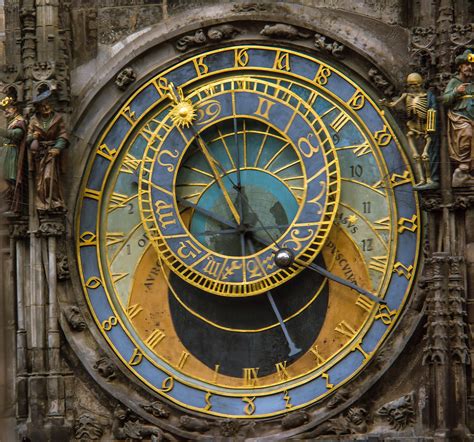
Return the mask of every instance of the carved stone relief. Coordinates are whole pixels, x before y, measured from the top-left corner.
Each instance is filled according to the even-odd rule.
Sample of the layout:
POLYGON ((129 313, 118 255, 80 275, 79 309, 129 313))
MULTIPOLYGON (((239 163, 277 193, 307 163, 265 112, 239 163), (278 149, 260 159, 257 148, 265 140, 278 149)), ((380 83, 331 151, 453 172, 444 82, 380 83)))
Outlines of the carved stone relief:
POLYGON ((176 50, 183 52, 195 46, 201 46, 209 43, 232 39, 236 37, 240 32, 240 30, 233 26, 228 24, 212 27, 206 30, 200 29, 193 34, 181 37, 176 43, 176 50))
POLYGON ((299 30, 295 27, 291 25, 279 23, 280 24, 267 25, 261 30, 260 34, 270 38, 277 38, 291 40, 302 39, 306 39, 310 37, 310 34, 299 30))
POLYGON ((81 331, 85 330, 87 326, 79 309, 77 306, 69 306, 65 308, 64 314, 72 330, 77 331, 81 331))
POLYGON ((403 430, 408 426, 415 422, 416 416, 414 405, 414 395, 412 393, 401 397, 382 406, 377 412, 378 415, 383 417, 394 430, 399 431, 403 430))
POLYGON ((88 413, 84 413, 77 418, 74 425, 74 437, 79 440, 99 440, 102 438, 104 431, 101 425, 92 414, 88 413))
POLYGON ((108 357, 102 357, 93 365, 94 369, 97 370, 98 374, 104 378, 108 381, 113 381, 116 377, 116 367, 108 357))
POLYGON ((131 67, 126 67, 119 73, 115 79, 115 84, 119 89, 123 91, 124 90, 131 84, 136 81, 136 74, 133 68, 131 67))

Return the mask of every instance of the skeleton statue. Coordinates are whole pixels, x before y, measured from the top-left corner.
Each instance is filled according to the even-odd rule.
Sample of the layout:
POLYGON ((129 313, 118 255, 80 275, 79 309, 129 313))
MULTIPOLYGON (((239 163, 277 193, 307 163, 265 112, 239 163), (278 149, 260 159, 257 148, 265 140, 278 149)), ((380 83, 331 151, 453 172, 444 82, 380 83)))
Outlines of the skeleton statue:
POLYGON ((408 141, 416 166, 418 177, 418 182, 414 189, 421 190, 437 189, 439 186, 439 149, 438 140, 436 134, 436 100, 434 95, 431 91, 427 91, 422 87, 423 79, 419 73, 412 73, 407 76, 406 82, 407 84, 407 91, 398 98, 393 101, 389 102, 385 99, 380 101, 382 105, 393 108, 404 102, 407 119, 407 134, 408 141))

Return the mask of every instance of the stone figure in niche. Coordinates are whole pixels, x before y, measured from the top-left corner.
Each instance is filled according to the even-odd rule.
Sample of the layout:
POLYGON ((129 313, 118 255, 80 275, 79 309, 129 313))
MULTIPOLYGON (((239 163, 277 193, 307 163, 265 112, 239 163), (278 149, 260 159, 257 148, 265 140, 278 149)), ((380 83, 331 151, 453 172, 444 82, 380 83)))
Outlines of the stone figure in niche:
POLYGON ((2 140, 0 147, 0 167, 2 191, 2 199, 6 204, 6 213, 19 213, 21 210, 22 187, 24 179, 25 144, 27 129, 26 121, 20 113, 14 99, 8 96, 0 101, 1 106, 7 121, 7 129, 0 128, 0 136, 2 140))
POLYGON ((68 135, 63 118, 60 114, 54 111, 52 92, 48 90, 40 94, 33 101, 35 108, 35 112, 29 123, 28 132, 28 142, 32 157, 35 192, 35 208, 40 211, 64 211, 65 207, 60 179, 60 154, 68 145, 68 135))
POLYGON ((381 104, 391 108, 398 106, 400 103, 404 103, 407 120, 407 137, 409 146, 411 150, 416 167, 417 175, 417 183, 414 187, 415 190, 426 190, 437 189, 439 186, 439 141, 437 135, 437 105, 435 96, 432 91, 424 89, 422 76, 417 73, 412 73, 407 76, 406 82, 407 86, 407 91, 398 98, 393 101, 381 100, 381 104))
POLYGON ((456 57, 455 61, 458 68, 458 73, 449 82, 442 98, 448 109, 448 133, 449 155, 456 167, 453 174, 452 183, 452 187, 459 187, 474 186, 473 167, 474 157, 474 54, 472 50, 468 49, 462 54, 456 57))

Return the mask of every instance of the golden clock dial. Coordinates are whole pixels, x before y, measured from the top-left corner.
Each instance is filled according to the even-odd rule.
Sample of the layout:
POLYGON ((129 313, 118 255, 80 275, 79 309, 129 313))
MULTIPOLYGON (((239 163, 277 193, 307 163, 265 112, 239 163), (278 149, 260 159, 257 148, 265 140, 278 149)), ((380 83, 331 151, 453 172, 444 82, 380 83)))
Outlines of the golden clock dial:
POLYGON ((187 101, 179 102, 158 113, 161 119, 152 130, 147 123, 139 133, 146 138, 145 161, 140 173, 140 207, 143 223, 158 253, 172 270, 191 284, 214 294, 233 297, 256 295, 275 288, 303 270, 319 253, 328 234, 338 206, 339 194, 339 171, 332 139, 327 128, 309 106, 294 93, 280 85, 250 77, 232 77, 205 85, 185 96, 187 101), (175 117, 183 103, 193 106, 197 115, 191 126, 183 125, 175 117), (274 253, 283 248, 291 249, 296 262, 283 269, 274 263, 274 253))
POLYGON ((393 127, 371 97, 349 74, 312 56, 287 49, 265 46, 235 46, 201 53, 160 72, 134 92, 97 141, 84 182, 76 220, 77 254, 85 298, 103 336, 128 371, 163 399, 196 412, 230 418, 265 418, 315 404, 362 372, 398 322, 411 291, 417 268, 420 237, 419 209, 411 169, 393 127), (289 268, 275 266, 274 253, 283 248, 289 249, 296 259, 289 268))

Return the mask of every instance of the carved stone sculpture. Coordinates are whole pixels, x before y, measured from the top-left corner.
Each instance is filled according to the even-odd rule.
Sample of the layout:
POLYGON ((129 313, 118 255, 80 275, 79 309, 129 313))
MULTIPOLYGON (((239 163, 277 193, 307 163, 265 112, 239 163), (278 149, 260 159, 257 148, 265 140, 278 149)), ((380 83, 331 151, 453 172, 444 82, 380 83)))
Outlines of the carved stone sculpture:
POLYGON ((152 442, 168 441, 173 442, 177 440, 174 437, 168 433, 163 432, 160 428, 143 422, 138 417, 134 415, 128 410, 118 405, 114 412, 114 418, 112 426, 112 432, 114 437, 119 440, 149 440, 152 442))
POLYGON ((458 67, 458 73, 449 82, 444 92, 443 99, 448 108, 448 133, 449 155, 456 167, 453 174, 452 181, 452 187, 459 187, 474 186, 474 177, 472 176, 474 159, 474 77, 474 54, 471 50, 467 50, 461 55, 456 58, 456 64, 458 67))
POLYGON ((74 435, 75 439, 82 440, 100 440, 103 435, 103 430, 101 426, 94 417, 94 416, 88 413, 84 413, 75 421, 74 430, 74 435))
POLYGON ((298 427, 303 425, 309 422, 309 417, 308 413, 304 412, 296 412, 289 414, 282 419, 282 428, 285 429, 289 429, 298 427))
POLYGON ((151 414, 156 417, 160 418, 164 418, 166 419, 168 418, 170 413, 169 412, 160 402, 156 401, 153 402, 149 404, 143 404, 142 407, 145 411, 151 414))
POLYGON ((407 92, 403 93, 400 97, 392 101, 381 100, 381 104, 385 105, 392 108, 402 103, 405 105, 405 110, 407 118, 407 139, 417 168, 418 182, 414 189, 421 190, 437 189, 439 186, 439 146, 438 139, 436 135, 436 122, 437 108, 435 96, 431 91, 424 90, 423 85, 423 79, 419 73, 412 73, 407 76, 407 92))
POLYGON ((75 331, 82 331, 86 328, 86 324, 78 307, 74 306, 70 306, 65 309, 64 313, 67 320, 71 328, 75 331))
POLYGON ((392 97, 394 94, 394 88, 377 69, 371 68, 368 72, 368 76, 369 78, 376 88, 380 90, 384 96, 388 97, 392 97))
POLYGON ((68 146, 68 136, 63 118, 60 114, 55 112, 53 108, 52 97, 52 93, 48 90, 37 97, 33 102, 35 105, 35 113, 30 120, 28 130, 28 142, 32 157, 35 188, 35 206, 37 210, 44 211, 65 211, 65 206, 62 191, 62 185, 60 179, 60 155, 62 150, 68 146))
POLYGON ((27 129, 26 121, 20 114, 17 105, 12 97, 6 96, 0 103, 7 121, 7 129, 0 128, 0 136, 2 140, 0 148, 0 176, 2 188, 3 198, 7 205, 6 212, 20 213, 21 209, 22 196, 25 190, 23 187, 24 182, 25 144, 27 129))
POLYGON ((102 357, 93 365, 94 369, 96 369, 100 376, 104 378, 108 381, 114 380, 116 378, 115 367, 108 357, 102 357))
POLYGON ((303 39, 309 38, 310 34, 299 31, 297 28, 291 25, 279 23, 274 25, 266 25, 260 34, 271 38, 277 38, 290 40, 303 39))
POLYGON ((124 90, 131 84, 136 80, 136 74, 132 67, 126 67, 118 74, 115 80, 115 84, 120 90, 124 90))
POLYGON ((337 435, 356 434, 361 434, 367 432, 367 423, 368 413, 366 409, 358 407, 351 407, 345 415, 340 415, 323 423, 311 432, 305 433, 301 436, 305 439, 312 439, 322 435, 333 434, 337 435))
POLYGON ((378 410, 377 414, 384 417, 392 428, 397 431, 403 430, 409 425, 415 422, 415 414, 413 394, 409 394, 387 403, 378 410))
POLYGON ((197 46, 201 46, 210 42, 218 42, 229 39, 235 38, 240 32, 236 27, 228 24, 212 27, 205 31, 200 29, 192 35, 188 35, 181 38, 176 42, 176 50, 183 52, 192 47, 197 46))
POLYGON ((201 433, 205 433, 210 430, 210 425, 206 420, 200 419, 184 415, 186 416, 181 416, 180 421, 180 426, 184 429, 188 431, 201 433))
POLYGON ((337 58, 342 58, 343 56, 344 45, 340 44, 335 41, 329 42, 326 36, 316 33, 314 39, 314 44, 317 50, 321 51, 326 52, 337 58))

